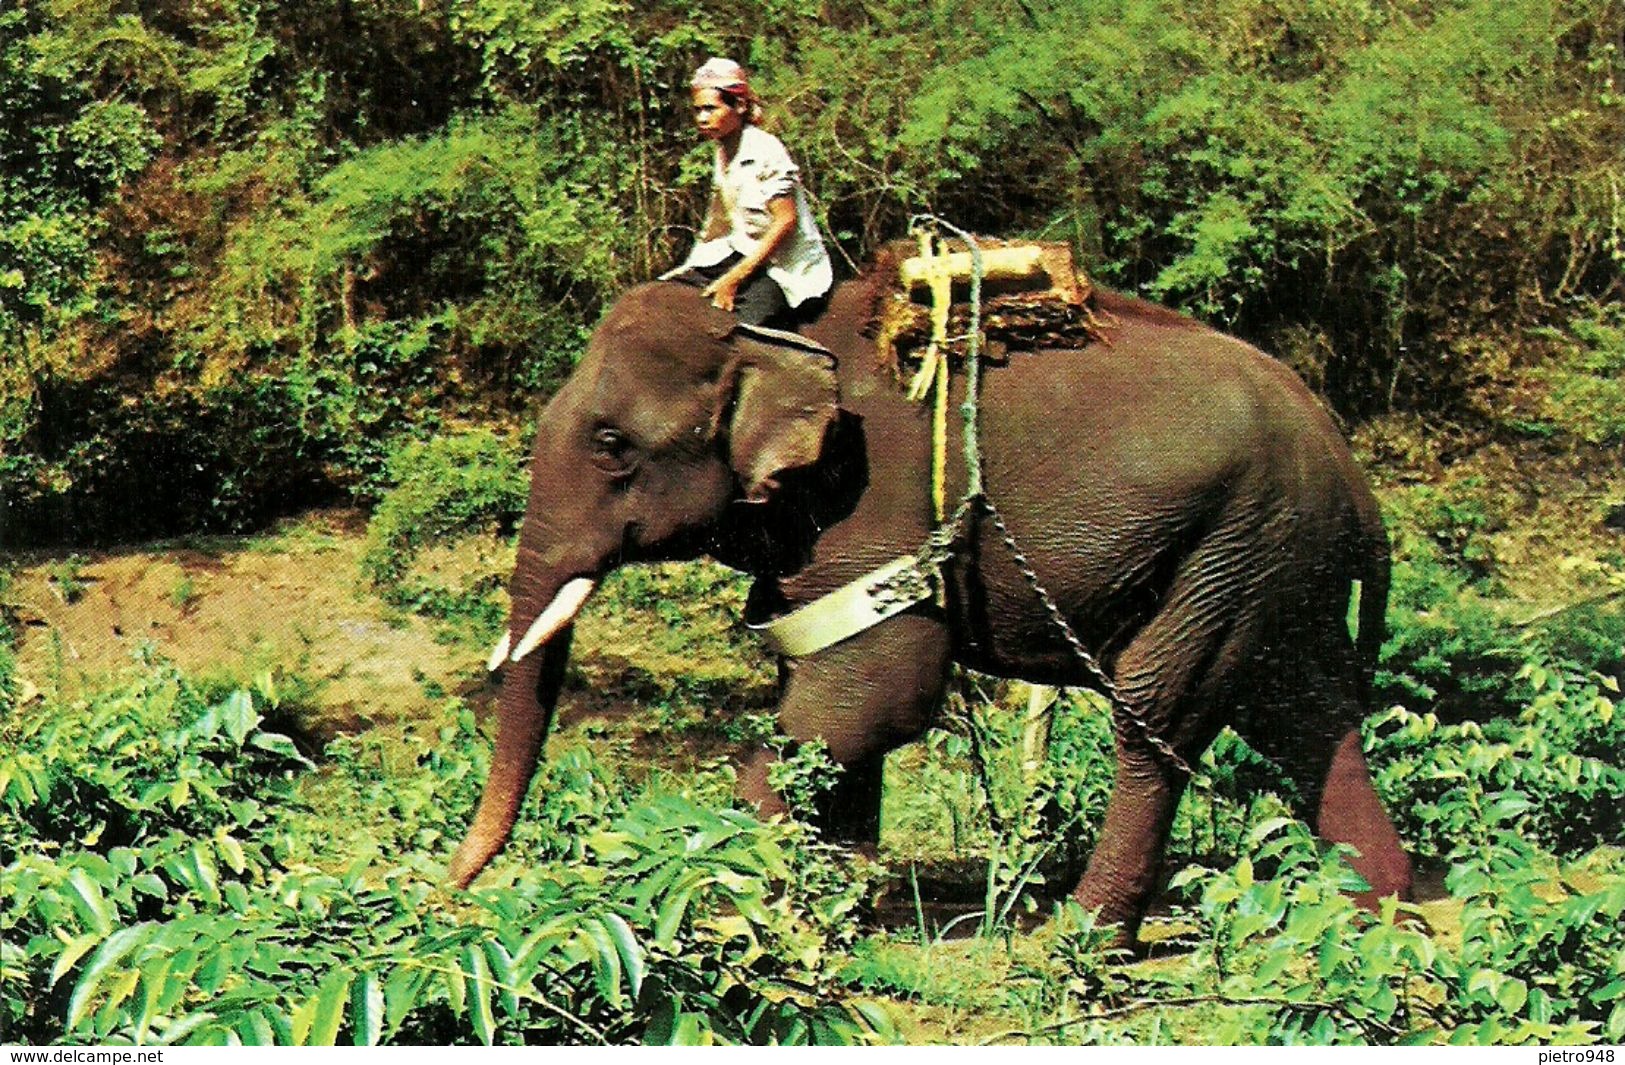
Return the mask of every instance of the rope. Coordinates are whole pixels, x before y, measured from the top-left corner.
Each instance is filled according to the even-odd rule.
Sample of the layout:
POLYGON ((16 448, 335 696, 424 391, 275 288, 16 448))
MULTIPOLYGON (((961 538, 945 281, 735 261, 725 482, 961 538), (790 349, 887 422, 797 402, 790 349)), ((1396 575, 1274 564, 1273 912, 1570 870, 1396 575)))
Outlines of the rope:
MULTIPOLYGON (((965 352, 966 392, 960 408, 964 423, 963 450, 967 473, 966 489, 951 521, 944 522, 941 489, 935 487, 945 476, 946 399, 948 380, 947 353, 939 350, 937 417, 934 432, 934 459, 933 480, 937 523, 922 558, 938 566, 947 561, 962 525, 975 506, 986 512, 1023 576, 1043 606, 1050 619, 1076 657, 1111 702, 1115 714, 1125 719, 1170 766, 1192 777, 1193 770, 1168 741, 1126 702, 1112 677, 1082 643, 1019 546, 984 487, 979 438, 979 366, 981 327, 981 293, 984 263, 981 250, 973 235, 932 214, 919 214, 910 219, 910 230, 922 234, 922 248, 926 246, 926 225, 957 235, 969 247, 972 263, 969 299, 970 320, 965 352)), ((945 307, 937 315, 945 316, 945 307)))

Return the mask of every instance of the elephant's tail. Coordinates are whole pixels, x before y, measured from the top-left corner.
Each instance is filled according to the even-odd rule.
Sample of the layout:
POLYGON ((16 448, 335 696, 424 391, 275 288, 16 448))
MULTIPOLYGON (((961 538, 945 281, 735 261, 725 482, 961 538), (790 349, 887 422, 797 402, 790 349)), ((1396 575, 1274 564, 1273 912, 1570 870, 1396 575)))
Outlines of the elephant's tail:
POLYGON ((1358 626, 1355 643, 1360 700, 1369 713, 1374 690, 1374 679, 1381 649, 1386 637, 1386 612, 1391 580, 1391 564, 1389 540, 1379 512, 1371 515, 1366 522, 1366 535, 1361 538, 1363 553, 1352 569, 1360 578, 1362 584, 1356 617, 1358 626))

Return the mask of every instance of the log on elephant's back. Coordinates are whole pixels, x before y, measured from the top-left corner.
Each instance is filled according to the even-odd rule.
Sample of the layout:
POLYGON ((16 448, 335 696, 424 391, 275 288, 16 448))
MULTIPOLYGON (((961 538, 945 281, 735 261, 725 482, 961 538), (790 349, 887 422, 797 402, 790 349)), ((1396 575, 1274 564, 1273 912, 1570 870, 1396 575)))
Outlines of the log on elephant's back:
MULTIPOLYGON (((984 271, 980 321, 989 356, 998 359, 1010 353, 1053 348, 1079 348, 1095 342, 1109 342, 1110 315, 1096 307, 1091 282, 1075 267, 1069 246, 1060 243, 1010 244, 984 238, 984 271)), ((882 363, 898 369, 931 341, 931 306, 920 301, 918 259, 904 259, 896 265, 898 281, 891 294, 879 304, 873 329, 882 363)), ((959 357, 972 327, 967 278, 962 276, 963 252, 947 256, 954 279, 954 298, 947 325, 951 354, 959 357)))

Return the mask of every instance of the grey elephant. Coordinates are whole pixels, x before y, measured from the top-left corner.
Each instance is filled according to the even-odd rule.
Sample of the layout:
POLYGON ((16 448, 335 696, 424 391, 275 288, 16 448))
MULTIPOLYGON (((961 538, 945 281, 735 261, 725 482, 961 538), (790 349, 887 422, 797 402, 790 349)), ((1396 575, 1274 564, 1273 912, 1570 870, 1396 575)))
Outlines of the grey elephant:
MULTIPOLYGON (((1108 342, 1017 354, 981 373, 981 433, 987 496, 1078 642, 1072 646, 1008 550, 989 508, 976 508, 949 548, 938 590, 874 612, 873 625, 790 658, 778 711, 780 730, 793 740, 823 739, 843 772, 822 820, 830 836, 860 845, 878 839, 882 758, 931 728, 955 661, 978 671, 1052 685, 1114 687, 1116 776, 1103 828, 1074 896, 1132 939, 1155 889, 1162 850, 1191 765, 1227 724, 1286 770, 1322 838, 1352 846, 1371 899, 1410 891, 1411 867, 1370 779, 1358 737, 1383 628, 1389 576, 1388 543, 1373 496, 1332 420, 1292 372, 1254 348, 1159 306, 1101 292, 1098 309, 1115 320, 1108 342), (1357 638, 1348 622, 1357 587, 1357 638)), ((874 273, 840 286, 806 339, 745 328, 681 283, 652 283, 626 293, 602 319, 578 367, 541 414, 514 576, 494 760, 475 819, 450 865, 450 881, 467 886, 505 844, 538 760, 566 666, 573 619, 603 574, 622 564, 708 555, 754 576, 750 611, 779 617, 864 587, 897 560, 916 556, 932 531, 930 418, 878 361, 869 332, 886 284, 874 273)), ((739 791, 768 815, 784 808, 766 781, 775 752, 761 748, 741 763, 739 791)), ((962 490, 966 472, 956 460, 949 490, 962 490)))

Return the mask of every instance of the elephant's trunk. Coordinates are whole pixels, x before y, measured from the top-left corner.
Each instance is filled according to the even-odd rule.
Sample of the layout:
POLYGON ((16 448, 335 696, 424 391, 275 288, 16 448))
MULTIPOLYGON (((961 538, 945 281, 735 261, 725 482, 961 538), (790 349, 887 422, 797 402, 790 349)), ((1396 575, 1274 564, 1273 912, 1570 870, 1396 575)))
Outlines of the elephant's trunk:
POLYGON ((448 868, 448 880, 454 887, 465 888, 506 844, 537 765, 553 715, 567 663, 573 629, 567 625, 555 633, 540 655, 532 655, 508 666, 499 707, 499 725, 491 767, 474 820, 448 868))

